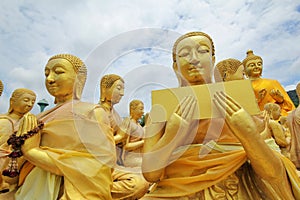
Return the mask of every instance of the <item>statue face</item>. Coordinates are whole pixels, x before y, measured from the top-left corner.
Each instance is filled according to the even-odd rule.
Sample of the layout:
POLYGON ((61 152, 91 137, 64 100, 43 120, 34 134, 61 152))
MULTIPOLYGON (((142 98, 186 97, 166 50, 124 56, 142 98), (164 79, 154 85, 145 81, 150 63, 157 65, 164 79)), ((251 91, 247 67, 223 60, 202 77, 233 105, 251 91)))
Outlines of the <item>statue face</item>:
POLYGON ((11 101, 12 105, 13 112, 23 115, 30 111, 32 108, 35 102, 36 98, 36 96, 26 93, 25 93, 21 95, 16 101, 12 102, 11 101))
POLYGON ((258 58, 256 59, 249 60, 246 64, 246 66, 245 71, 247 75, 249 78, 254 77, 260 77, 262 73, 262 60, 258 58))
POLYGON ((210 40, 204 36, 191 36, 180 41, 176 48, 176 62, 179 66, 178 67, 178 74, 184 79, 192 85, 207 83, 211 83, 212 71, 214 64, 214 58, 212 55, 212 48, 210 40))
POLYGON ((278 120, 280 118, 281 114, 281 109, 278 105, 278 108, 276 105, 276 109, 275 107, 272 111, 272 116, 274 120, 278 120))
POLYGON ((111 101, 111 102, 113 105, 119 103, 121 99, 124 95, 124 83, 120 80, 116 80, 118 81, 115 81, 111 87, 106 90, 106 99, 111 101))
POLYGON ((236 71, 236 72, 232 74, 228 73, 227 73, 225 77, 225 81, 241 80, 245 79, 244 74, 245 74, 244 71, 244 66, 242 65, 240 65, 236 71))
POLYGON ((141 118, 144 113, 144 106, 141 102, 133 111, 132 117, 137 120, 141 118))
POLYGON ((46 78, 45 81, 46 87, 49 93, 53 96, 57 98, 64 98, 68 97, 72 98, 74 85, 75 83, 76 77, 77 75, 74 69, 72 64, 67 60, 62 58, 56 58, 58 59, 53 59, 48 62, 45 68, 45 74, 46 78))

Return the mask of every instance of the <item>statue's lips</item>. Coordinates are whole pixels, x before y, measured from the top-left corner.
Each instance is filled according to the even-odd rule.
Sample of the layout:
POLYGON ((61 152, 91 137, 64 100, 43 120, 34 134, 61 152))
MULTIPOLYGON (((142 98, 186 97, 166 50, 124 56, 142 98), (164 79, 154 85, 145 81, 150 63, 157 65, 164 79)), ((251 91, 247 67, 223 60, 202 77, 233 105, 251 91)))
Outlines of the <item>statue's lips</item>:
POLYGON ((202 67, 199 67, 195 68, 189 69, 189 73, 192 74, 204 74, 204 70, 206 70, 202 67))

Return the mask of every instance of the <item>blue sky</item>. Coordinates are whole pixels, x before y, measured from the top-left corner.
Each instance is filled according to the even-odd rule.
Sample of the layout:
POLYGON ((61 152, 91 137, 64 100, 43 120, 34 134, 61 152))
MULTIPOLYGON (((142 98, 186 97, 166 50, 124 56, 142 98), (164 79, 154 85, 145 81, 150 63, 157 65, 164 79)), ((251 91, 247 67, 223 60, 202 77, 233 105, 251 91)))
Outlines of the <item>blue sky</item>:
MULTIPOLYGON (((82 100, 97 103, 99 98, 99 80, 105 73, 117 73, 125 78, 125 96, 116 108, 122 116, 128 115, 128 102, 134 98, 142 99, 146 104, 146 111, 150 110, 151 90, 177 86, 177 80, 172 70, 171 46, 178 36, 190 31, 202 31, 208 33, 213 38, 216 49, 216 62, 229 57, 244 60, 247 49, 253 49, 255 54, 260 55, 264 60, 263 77, 278 80, 287 90, 294 89, 300 78, 300 33, 300 2, 293 0, 239 0, 165 0, 161 1, 149 0, 90 0, 86 1, 78 0, 46 0, 42 1, 26 0, 0 0, 0 47, 1 69, 0 77, 5 87, 4 93, 0 98, 0 114, 8 110, 9 98, 14 89, 24 87, 34 90, 38 95, 37 100, 46 99, 53 106, 53 99, 47 92, 44 86, 44 67, 47 61, 52 55, 60 53, 70 53, 76 55, 88 64, 89 72, 89 77, 82 100)), ((39 113, 39 108, 36 104, 32 112, 39 113)))

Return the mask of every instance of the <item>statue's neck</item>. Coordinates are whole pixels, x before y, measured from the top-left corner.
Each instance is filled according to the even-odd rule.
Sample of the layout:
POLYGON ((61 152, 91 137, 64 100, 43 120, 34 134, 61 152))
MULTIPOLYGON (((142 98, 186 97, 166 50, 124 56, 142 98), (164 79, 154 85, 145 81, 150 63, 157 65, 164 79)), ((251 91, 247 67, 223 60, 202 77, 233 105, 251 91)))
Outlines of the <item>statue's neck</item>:
POLYGON ((25 115, 23 113, 19 113, 14 111, 13 112, 8 114, 7 116, 16 121, 18 121, 25 115))
POLYGON ((253 81, 261 79, 261 77, 259 76, 257 77, 249 77, 249 80, 253 81))
POLYGON ((107 111, 111 111, 113 109, 113 105, 112 105, 111 101, 103 101, 105 102, 101 102, 101 104, 107 111))

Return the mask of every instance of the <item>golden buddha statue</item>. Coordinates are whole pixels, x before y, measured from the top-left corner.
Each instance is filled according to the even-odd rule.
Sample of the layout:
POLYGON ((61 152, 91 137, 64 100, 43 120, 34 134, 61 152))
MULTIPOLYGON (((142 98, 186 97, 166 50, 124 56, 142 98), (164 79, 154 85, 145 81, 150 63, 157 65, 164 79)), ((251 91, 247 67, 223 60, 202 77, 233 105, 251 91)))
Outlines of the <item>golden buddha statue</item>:
MULTIPOLYGON (((300 199, 299 179, 296 173, 294 165, 282 155, 271 148, 262 138, 253 119, 235 100, 223 93, 217 93, 213 100, 218 110, 225 113, 225 120, 220 118, 208 119, 192 119, 198 101, 192 96, 187 96, 181 103, 166 122, 153 122, 145 127, 145 137, 142 170, 147 181, 155 183, 149 192, 141 199, 300 199)), ((210 36, 202 32, 190 32, 177 39, 173 47, 173 67, 181 86, 198 85, 211 83, 212 72, 215 60, 214 44, 210 36)))
POLYGON ((295 109, 294 105, 287 93, 278 81, 276 80, 262 78, 263 62, 261 57, 254 54, 252 50, 247 50, 247 57, 243 60, 243 64, 245 68, 246 76, 251 80, 255 95, 256 95, 257 101, 260 109, 264 111, 264 105, 269 102, 278 104, 281 108, 281 116, 287 116, 289 112, 295 109))
MULTIPOLYGON (((4 157, 0 156, 0 171, 2 172, 7 166, 9 159, 7 156, 10 151, 7 141, 12 134, 18 130, 19 126, 21 120, 25 114, 31 111, 35 102, 36 98, 36 94, 31 90, 24 88, 20 88, 15 90, 14 90, 10 98, 9 109, 7 113, 0 115, 0 152, 2 151, 3 156, 4 157)), ((11 185, 10 189, 12 190, 16 185, 17 181, 17 178, 3 177, 2 180, 3 180, 2 185, 10 186, 7 183, 11 185)), ((18 161, 19 167, 23 163, 23 159, 19 159, 18 161)), ((1 174, 0 177, 0 191, 4 190, 1 186, 1 174)))
POLYGON ((124 166, 122 158, 122 154, 124 146, 126 142, 127 137, 126 133, 130 126, 130 121, 122 119, 114 108, 115 104, 119 103, 124 94, 124 80, 119 76, 115 74, 108 74, 103 76, 100 82, 100 109, 97 109, 98 114, 96 114, 100 116, 105 113, 110 117, 103 119, 103 123, 109 124, 112 130, 116 147, 118 162, 117 162, 112 175, 113 180, 112 193, 112 199, 137 199, 141 197, 148 191, 149 183, 144 179, 142 174, 134 169, 129 168, 124 166))
POLYGON ((214 76, 215 82, 222 82, 236 80, 241 80, 245 79, 245 75, 244 68, 243 64, 238 60, 233 58, 229 58, 221 61, 216 64, 214 71, 214 76))
POLYGON ((266 138, 274 137, 276 143, 278 144, 280 148, 284 148, 288 146, 289 143, 288 143, 283 126, 278 122, 280 118, 281 114, 281 109, 279 105, 274 103, 268 103, 264 105, 264 109, 268 115, 269 120, 268 125, 270 130, 269 135, 266 136, 266 138))
POLYGON ((123 153, 122 155, 124 166, 129 167, 136 167, 140 168, 141 167, 142 159, 142 151, 144 142, 143 137, 144 139, 144 131, 142 127, 139 123, 138 120, 143 116, 144 112, 144 105, 142 101, 138 100, 132 100, 129 105, 130 117, 125 118, 124 120, 128 120, 129 126, 127 129, 126 134, 127 132, 127 138, 123 148, 123 153))
MULTIPOLYGON (((289 152, 291 161, 295 164, 299 171, 300 169, 300 133, 299 135, 300 129, 300 106, 297 107, 297 108, 290 113, 287 117, 287 123, 290 131, 291 137, 291 141, 290 146, 288 152, 289 152)), ((299 101, 300 99, 300 83, 298 83, 296 87, 296 92, 298 96, 299 101)))
POLYGON ((111 193, 112 181, 111 172, 116 159, 112 134, 109 127, 104 124, 99 124, 99 120, 96 111, 98 105, 82 102, 80 100, 82 92, 87 76, 87 69, 85 65, 78 57, 68 54, 58 54, 50 58, 45 67, 45 83, 47 90, 55 99, 56 106, 39 114, 37 118, 33 115, 27 115, 23 117, 22 124, 19 128, 17 135, 28 136, 21 148, 24 158, 28 161, 22 166, 19 178, 19 187, 15 195, 15 200, 32 199, 111 199, 111 193), (38 121, 43 122, 44 126, 37 129, 38 121), (30 135, 30 129, 34 134, 30 135))

